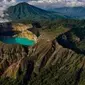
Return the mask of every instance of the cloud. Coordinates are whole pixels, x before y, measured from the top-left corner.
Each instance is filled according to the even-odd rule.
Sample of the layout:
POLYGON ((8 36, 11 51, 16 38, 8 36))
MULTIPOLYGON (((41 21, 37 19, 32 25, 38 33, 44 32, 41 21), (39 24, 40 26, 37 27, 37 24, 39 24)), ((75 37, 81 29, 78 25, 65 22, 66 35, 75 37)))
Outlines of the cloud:
POLYGON ((44 9, 48 8, 46 9, 51 8, 62 7, 66 6, 67 7, 71 6, 69 7, 76 6, 85 6, 85 0, 0 0, 0 21, 2 21, 2 17, 4 17, 4 15, 3 11, 8 7, 17 3, 24 1, 24 2, 28 2, 30 4, 34 5, 38 7, 40 7, 44 9))
POLYGON ((0 22, 4 22, 9 20, 5 19, 3 19, 4 15, 4 10, 10 6, 15 4, 17 2, 14 0, 0 0, 0 22))
POLYGON ((33 5, 38 6, 42 8, 48 8, 51 7, 49 8, 58 7, 68 6, 66 7, 71 6, 71 7, 74 6, 85 6, 85 0, 31 0, 33 1, 29 1, 27 2, 33 5))
POLYGON ((43 8, 46 8, 51 7, 49 8, 53 7, 51 8, 56 7, 69 6, 85 6, 85 0, 0 0, 0 10, 4 9, 10 6, 10 5, 14 5, 16 3, 24 1, 29 3, 30 4, 43 8))

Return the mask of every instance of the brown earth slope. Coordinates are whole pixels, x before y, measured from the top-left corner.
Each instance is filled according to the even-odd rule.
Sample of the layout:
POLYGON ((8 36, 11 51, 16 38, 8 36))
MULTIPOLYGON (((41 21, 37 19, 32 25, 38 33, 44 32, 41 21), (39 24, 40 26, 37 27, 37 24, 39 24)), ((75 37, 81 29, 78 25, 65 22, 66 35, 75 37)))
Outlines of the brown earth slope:
POLYGON ((49 35, 47 35, 49 33, 43 32, 47 34, 41 34, 41 35, 38 40, 37 44, 33 46, 25 46, 8 44, 0 43, 0 75, 1 79, 0 81, 0 85, 33 85, 85 85, 85 55, 81 54, 79 54, 71 50, 72 49, 65 48, 58 43, 56 39, 50 39, 49 35), (43 35, 46 35, 46 37, 44 38, 43 39, 43 35), (10 80, 7 79, 7 82, 5 78, 10 78, 10 80), (13 81, 17 81, 18 82, 17 84, 13 81), (28 83, 29 79, 30 80, 29 84, 28 83), (5 80, 2 80, 3 79, 5 80))

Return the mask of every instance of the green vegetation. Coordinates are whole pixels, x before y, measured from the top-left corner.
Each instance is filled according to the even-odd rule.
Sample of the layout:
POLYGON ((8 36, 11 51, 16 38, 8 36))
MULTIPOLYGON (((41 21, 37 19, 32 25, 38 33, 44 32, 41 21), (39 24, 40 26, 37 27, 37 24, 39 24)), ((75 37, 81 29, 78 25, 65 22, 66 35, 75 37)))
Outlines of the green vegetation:
MULTIPOLYGON (((57 50, 57 51, 53 59, 55 62, 56 57, 58 57, 57 61, 55 65, 51 65, 50 63, 49 67, 45 68, 44 69, 42 65, 41 67, 43 68, 39 68, 39 72, 37 75, 32 69, 32 74, 29 72, 31 68, 30 69, 31 63, 30 65, 25 67, 25 64, 19 68, 19 71, 16 79, 14 79, 3 77, 0 78, 0 85, 85 85, 85 72, 84 65, 85 61, 84 57, 85 49, 85 20, 77 20, 60 19, 52 21, 48 20, 44 21, 43 20, 39 22, 42 27, 41 29, 40 27, 40 31, 47 32, 45 33, 49 34, 50 38, 53 38, 61 41, 63 42, 58 44, 60 44, 62 48, 61 49, 57 50), (20 69, 23 67, 24 67, 26 68, 24 70, 20 69), (66 48, 64 48, 63 49, 64 45, 66 48), (26 78, 29 77, 31 78, 26 78), (51 36, 52 35, 54 36, 51 36), (72 50, 69 50, 70 49, 72 50)), ((36 52, 35 47, 31 48, 33 49, 31 53, 30 55, 28 52, 29 50, 30 53, 30 48, 28 51, 28 48, 27 47, 23 47, 26 52, 27 53, 23 56, 26 57, 29 55, 29 56, 33 58, 30 59, 35 59, 31 61, 35 62, 37 60, 36 57, 39 56, 39 60, 42 55, 43 55, 43 51, 45 52, 47 44, 50 45, 49 42, 47 42, 45 46, 45 48, 43 48, 42 44, 40 43, 38 44, 41 44, 39 48, 38 46, 37 49, 40 48, 40 51, 36 52), (35 52, 35 55, 33 54, 32 53, 35 52), (43 49, 41 49, 42 47, 43 49)), ((46 55, 43 56, 47 59, 49 59, 51 55, 52 58, 51 52, 52 53, 55 48, 52 48, 51 50, 50 48, 46 55)), ((19 52, 21 57, 23 55, 22 52, 24 52, 20 49, 19 52)), ((14 60, 16 57, 17 56, 13 54, 12 59, 14 60)), ((50 46, 54 47, 54 45, 52 45, 50 46)), ((41 65, 42 62, 40 62, 40 66, 41 65)), ((28 23, 28 21, 24 22, 27 23, 28 23)), ((44 58, 43 61, 45 61, 46 62, 44 58)), ((16 51, 13 52, 17 53, 16 51)), ((4 54, 3 50, 2 51, 4 54)), ((45 37, 47 37, 46 35, 45 37)), ((45 62, 44 64, 46 64, 45 62)), ((36 68, 38 68, 37 66, 36 68)), ((12 47, 13 49, 13 46, 12 47)), ((27 66, 27 63, 26 64, 27 66)))
POLYGON ((9 19, 13 21, 19 20, 20 21, 25 20, 36 21, 45 20, 49 20, 62 19, 67 18, 65 16, 61 15, 58 14, 54 12, 55 13, 47 11, 34 6, 27 4, 29 3, 23 2, 21 3, 20 3, 14 6, 9 7, 6 12, 5 10, 5 13, 9 15, 9 16, 6 15, 5 17, 9 17, 9 19))

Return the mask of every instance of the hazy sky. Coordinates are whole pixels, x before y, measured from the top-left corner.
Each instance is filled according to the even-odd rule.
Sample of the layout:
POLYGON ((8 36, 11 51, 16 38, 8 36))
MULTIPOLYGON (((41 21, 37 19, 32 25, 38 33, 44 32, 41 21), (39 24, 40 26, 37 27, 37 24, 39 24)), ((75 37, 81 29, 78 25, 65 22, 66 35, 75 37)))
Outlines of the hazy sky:
POLYGON ((44 7, 44 8, 49 6, 49 7, 62 7, 62 6, 85 6, 85 0, 0 0, 0 9, 3 9, 4 7, 7 7, 16 3, 24 1, 24 2, 28 2, 29 4, 35 5, 35 6, 38 6, 43 8, 44 7), (2 7, 3 7, 3 8, 2 7))
POLYGON ((8 7, 12 5, 14 5, 18 3, 24 1, 22 2, 26 2, 30 4, 34 5, 38 7, 45 8, 45 9, 48 8, 52 8, 61 7, 68 6, 66 7, 73 6, 71 7, 76 6, 85 6, 85 0, 0 0, 0 20, 2 23, 2 21, 8 21, 6 19, 4 20, 1 18, 2 17, 4 16, 3 11, 4 10, 8 7))
POLYGON ((85 6, 85 0, 0 0, 0 15, 4 14, 3 13, 3 10, 10 6, 18 3, 24 1, 24 2, 28 2, 30 4, 43 8, 48 8, 48 7, 52 8, 57 7, 70 6, 85 6))
POLYGON ((34 1, 30 0, 29 3, 33 5, 38 6, 43 8, 44 6, 44 8, 49 7, 51 8, 52 6, 52 8, 57 7, 59 7, 68 6, 66 7, 71 6, 85 6, 85 0, 32 0, 34 1))

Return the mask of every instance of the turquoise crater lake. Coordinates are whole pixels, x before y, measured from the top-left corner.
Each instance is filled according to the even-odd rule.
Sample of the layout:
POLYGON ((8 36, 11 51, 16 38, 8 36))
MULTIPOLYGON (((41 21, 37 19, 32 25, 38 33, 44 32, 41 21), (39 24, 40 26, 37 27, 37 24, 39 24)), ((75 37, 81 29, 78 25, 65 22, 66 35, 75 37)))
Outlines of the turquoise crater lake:
POLYGON ((7 44, 18 44, 25 45, 32 46, 36 43, 35 42, 34 40, 30 40, 26 38, 21 38, 17 37, 15 38, 0 38, 1 41, 7 44))

